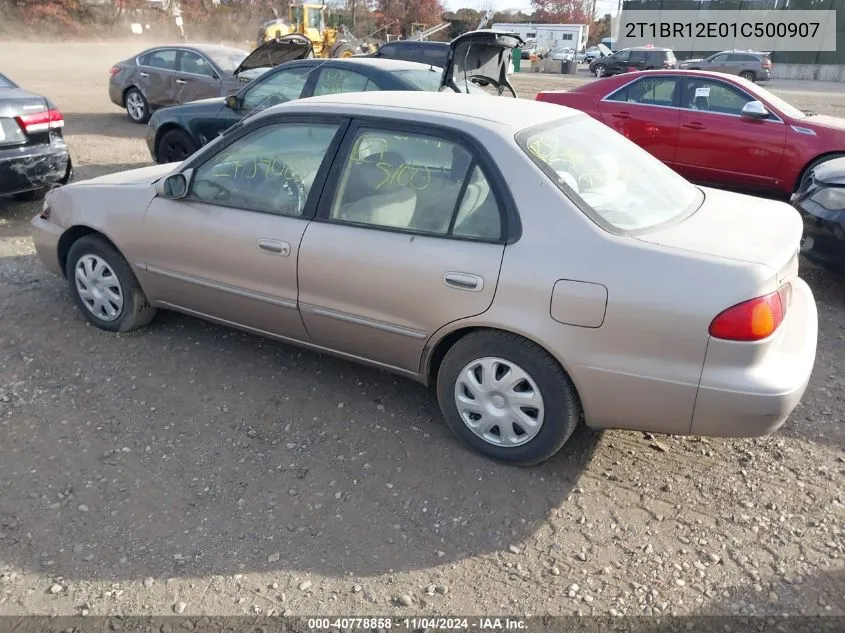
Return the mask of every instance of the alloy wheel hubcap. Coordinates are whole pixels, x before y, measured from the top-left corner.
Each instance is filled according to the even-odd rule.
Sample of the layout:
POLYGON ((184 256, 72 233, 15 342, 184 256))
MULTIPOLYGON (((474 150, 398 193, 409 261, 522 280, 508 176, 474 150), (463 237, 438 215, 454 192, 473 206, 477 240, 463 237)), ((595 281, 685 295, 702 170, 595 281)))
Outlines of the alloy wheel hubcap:
POLYGON ((132 93, 127 99, 127 107, 132 118, 137 119, 142 119, 144 112, 144 105, 140 96, 136 93, 132 93))
POLYGON ((78 260, 75 269, 75 285, 80 298, 85 306, 94 316, 103 321, 110 322, 115 320, 121 315, 124 304, 124 296, 120 282, 112 269, 101 257, 89 253, 78 260))
POLYGON ((544 401, 537 384, 526 371, 513 362, 497 357, 486 357, 469 362, 460 372, 456 381, 454 393, 456 407, 463 422, 474 434, 492 445, 504 447, 514 447, 522 445, 534 439, 541 430, 544 417, 544 401))

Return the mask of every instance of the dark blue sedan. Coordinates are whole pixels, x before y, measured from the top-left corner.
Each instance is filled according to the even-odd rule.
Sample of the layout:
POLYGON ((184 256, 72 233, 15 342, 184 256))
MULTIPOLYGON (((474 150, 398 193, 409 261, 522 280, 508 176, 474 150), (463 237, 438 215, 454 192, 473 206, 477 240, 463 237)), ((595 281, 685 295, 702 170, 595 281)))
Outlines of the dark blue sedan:
MULTIPOLYGON (((378 90, 403 91, 438 91, 441 87, 443 68, 405 61, 363 57, 329 59, 305 59, 282 64, 227 98, 213 98, 161 109, 152 114, 147 130, 147 143, 154 160, 159 163, 177 162, 183 160, 231 126, 250 114, 270 106, 296 99, 329 94, 378 90)), ((482 90, 470 84, 469 91, 482 90)))

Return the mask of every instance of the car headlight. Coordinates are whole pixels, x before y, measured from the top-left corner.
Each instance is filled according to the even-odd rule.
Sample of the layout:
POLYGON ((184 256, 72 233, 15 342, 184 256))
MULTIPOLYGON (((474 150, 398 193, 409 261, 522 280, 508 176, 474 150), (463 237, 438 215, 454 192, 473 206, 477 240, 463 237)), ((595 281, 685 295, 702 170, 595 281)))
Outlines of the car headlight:
POLYGON ((810 199, 814 202, 831 211, 845 211, 845 188, 839 188, 831 187, 819 191, 812 195, 810 199))

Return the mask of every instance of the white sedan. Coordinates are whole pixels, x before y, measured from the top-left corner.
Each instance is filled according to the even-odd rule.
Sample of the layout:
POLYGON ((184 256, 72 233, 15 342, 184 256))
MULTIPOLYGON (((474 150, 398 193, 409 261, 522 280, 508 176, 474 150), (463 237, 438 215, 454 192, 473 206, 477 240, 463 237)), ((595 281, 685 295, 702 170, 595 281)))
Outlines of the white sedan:
POLYGON ((581 420, 596 428, 623 428, 680 434, 750 436, 768 433, 782 425, 804 394, 816 357, 817 315, 812 293, 797 273, 802 221, 787 204, 695 187, 633 143, 579 111, 540 102, 453 94, 387 91, 344 94, 292 101, 247 118, 182 163, 144 168, 66 185, 51 192, 33 225, 37 253, 48 268, 65 278, 82 315, 97 328, 121 333, 148 324, 158 309, 174 310, 382 368, 435 387, 443 416, 456 435, 489 457, 517 464, 539 463, 560 450, 581 420))

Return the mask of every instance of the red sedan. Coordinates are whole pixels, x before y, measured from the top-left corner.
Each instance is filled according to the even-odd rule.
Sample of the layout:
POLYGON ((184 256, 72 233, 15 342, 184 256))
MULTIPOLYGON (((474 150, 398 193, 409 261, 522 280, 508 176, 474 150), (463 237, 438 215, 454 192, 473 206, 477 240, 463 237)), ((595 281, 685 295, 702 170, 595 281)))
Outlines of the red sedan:
POLYGON ((537 99, 582 110, 625 136, 693 182, 721 187, 789 195, 798 187, 802 177, 816 162, 845 155, 845 119, 805 113, 766 90, 739 77, 714 72, 669 70, 633 72, 591 82, 569 91, 550 91, 538 93, 537 99))

